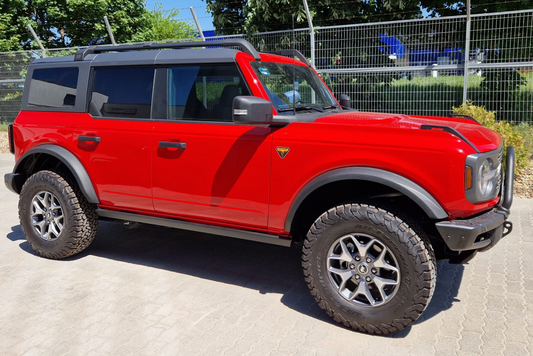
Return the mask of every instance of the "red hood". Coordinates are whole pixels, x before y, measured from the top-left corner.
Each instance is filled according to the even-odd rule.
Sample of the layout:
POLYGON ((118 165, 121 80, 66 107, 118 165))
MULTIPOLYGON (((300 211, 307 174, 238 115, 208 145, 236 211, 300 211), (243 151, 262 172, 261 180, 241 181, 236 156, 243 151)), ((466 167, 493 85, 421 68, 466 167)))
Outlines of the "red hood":
MULTIPOLYGON (((474 145, 475 145, 480 152, 484 152, 494 150, 498 148, 502 141, 501 137, 498 133, 483 126, 473 121, 465 119, 441 117, 419 116, 412 116, 393 114, 366 112, 347 112, 326 116, 314 121, 318 123, 324 123, 350 125, 371 126, 377 126, 386 128, 409 129, 422 129, 422 125, 441 126, 445 126, 450 127, 458 132, 474 145)), ((433 130, 439 130, 437 127, 433 130)))

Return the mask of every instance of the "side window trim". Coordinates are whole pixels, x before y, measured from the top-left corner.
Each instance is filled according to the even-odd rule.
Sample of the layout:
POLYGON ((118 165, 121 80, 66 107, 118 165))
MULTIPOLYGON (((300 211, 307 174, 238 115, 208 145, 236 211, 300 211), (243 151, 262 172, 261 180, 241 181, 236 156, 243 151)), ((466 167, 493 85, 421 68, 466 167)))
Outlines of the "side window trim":
POLYGON ((154 79, 154 83, 152 97, 152 107, 151 118, 154 120, 167 120, 168 118, 167 108, 168 104, 168 67, 156 67, 155 72, 154 79))

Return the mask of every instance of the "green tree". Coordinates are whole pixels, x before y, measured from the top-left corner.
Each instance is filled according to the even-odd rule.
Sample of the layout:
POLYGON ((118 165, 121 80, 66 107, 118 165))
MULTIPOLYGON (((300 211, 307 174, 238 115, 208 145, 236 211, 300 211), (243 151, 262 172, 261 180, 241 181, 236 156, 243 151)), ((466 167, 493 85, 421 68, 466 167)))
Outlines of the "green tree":
MULTIPOLYGON (((106 36, 107 32, 102 18, 107 15, 111 25, 116 42, 127 42, 132 40, 133 36, 147 26, 145 1, 127 0, 26 0, 26 16, 33 20, 35 30, 46 48, 86 45, 95 40, 106 36)), ((31 40, 25 43, 27 48, 30 44, 31 40)))
POLYGON ((128 0, 3 0, 0 4, 0 51, 36 48, 34 41, 27 28, 27 24, 31 24, 46 48, 58 48, 72 46, 83 46, 100 39, 106 42, 107 32, 102 18, 107 14, 112 27, 114 36, 117 42, 127 42, 132 40, 134 35, 145 30, 148 25, 148 19, 144 1, 128 0))
MULTIPOLYGON (((243 0, 239 1, 231 0, 205 0, 208 10, 213 14, 215 27, 218 33, 223 34, 248 33, 289 29, 292 27, 292 19, 294 15, 296 28, 307 27, 307 20, 302 0, 243 0)), ((406 19, 422 17, 419 1, 411 0, 383 0, 361 1, 331 0, 308 0, 311 15, 315 26, 324 26, 406 19)))
POLYGON ((156 3, 153 10, 147 11, 144 15, 147 25, 143 30, 133 36, 133 40, 137 42, 148 41, 155 41, 190 38, 193 37, 198 33, 195 29, 189 22, 181 21, 176 18, 180 12, 177 8, 173 8, 169 10, 164 10, 162 4, 156 3))
POLYGON ((22 49, 21 44, 23 38, 25 38, 23 34, 27 21, 24 20, 23 11, 25 5, 23 0, 4 0, 0 2, 0 52, 13 51, 22 49))
MULTIPOLYGON (((503 0, 471 0, 471 14, 491 13, 531 9, 532 9, 533 5, 530 0, 515 1, 503 0)), ((447 0, 421 0, 420 5, 426 9, 431 17, 436 17, 460 15, 466 14, 466 1, 453 1, 451 2, 447 0)))

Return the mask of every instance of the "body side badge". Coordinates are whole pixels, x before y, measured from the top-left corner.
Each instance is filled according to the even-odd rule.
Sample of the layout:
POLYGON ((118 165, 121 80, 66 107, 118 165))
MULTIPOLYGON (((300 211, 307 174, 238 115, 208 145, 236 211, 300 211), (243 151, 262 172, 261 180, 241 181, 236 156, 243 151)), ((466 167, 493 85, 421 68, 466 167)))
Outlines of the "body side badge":
POLYGON ((290 150, 290 148, 288 147, 277 147, 276 150, 279 155, 282 159, 286 157, 286 156, 290 150))

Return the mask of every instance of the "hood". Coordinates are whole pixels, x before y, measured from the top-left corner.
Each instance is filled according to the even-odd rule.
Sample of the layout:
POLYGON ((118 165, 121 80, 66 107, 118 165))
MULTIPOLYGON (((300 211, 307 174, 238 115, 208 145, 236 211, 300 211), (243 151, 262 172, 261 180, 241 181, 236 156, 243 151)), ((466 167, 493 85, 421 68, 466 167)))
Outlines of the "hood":
POLYGON ((501 136, 496 132, 487 128, 472 120, 463 118, 434 117, 426 116, 413 116, 381 113, 348 111, 350 112, 335 114, 322 117, 315 120, 316 123, 347 125, 351 125, 368 126, 399 129, 410 129, 436 131, 444 131, 450 134, 454 134, 454 130, 461 135, 455 135, 462 139, 466 139, 467 143, 472 145, 481 152, 491 151, 499 148, 502 141, 501 136))

